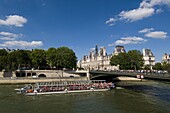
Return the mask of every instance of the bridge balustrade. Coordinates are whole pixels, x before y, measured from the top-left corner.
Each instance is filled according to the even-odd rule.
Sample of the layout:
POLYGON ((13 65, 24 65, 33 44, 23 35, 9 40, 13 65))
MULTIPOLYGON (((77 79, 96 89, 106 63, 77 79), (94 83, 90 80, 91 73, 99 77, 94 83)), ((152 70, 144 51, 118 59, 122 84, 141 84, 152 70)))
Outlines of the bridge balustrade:
POLYGON ((113 78, 119 76, 123 76, 136 77, 138 75, 142 75, 146 78, 157 79, 155 78, 160 79, 169 79, 170 81, 170 73, 162 73, 147 71, 141 71, 127 70, 112 71, 101 71, 97 70, 95 71, 91 71, 89 72, 91 76, 89 77, 94 78, 96 78, 101 76, 105 77, 103 76, 112 76, 113 78))

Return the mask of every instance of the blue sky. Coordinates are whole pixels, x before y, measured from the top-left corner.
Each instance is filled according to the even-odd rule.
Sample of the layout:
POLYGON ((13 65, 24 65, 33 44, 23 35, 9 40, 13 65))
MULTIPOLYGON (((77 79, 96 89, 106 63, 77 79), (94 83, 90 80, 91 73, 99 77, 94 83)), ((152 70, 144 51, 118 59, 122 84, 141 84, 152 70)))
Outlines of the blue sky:
POLYGON ((19 48, 20 49, 32 49, 36 48, 47 49, 51 47, 55 47, 66 46, 74 50, 78 59, 81 59, 83 55, 89 54, 90 49, 95 47, 97 43, 99 47, 101 46, 105 46, 108 54, 111 54, 114 50, 115 45, 122 45, 125 47, 126 51, 136 49, 142 51, 143 48, 151 49, 156 58, 156 61, 161 61, 162 55, 166 53, 170 54, 170 12, 170 0, 0 0, 0 48, 5 48, 7 47, 13 49, 19 48))

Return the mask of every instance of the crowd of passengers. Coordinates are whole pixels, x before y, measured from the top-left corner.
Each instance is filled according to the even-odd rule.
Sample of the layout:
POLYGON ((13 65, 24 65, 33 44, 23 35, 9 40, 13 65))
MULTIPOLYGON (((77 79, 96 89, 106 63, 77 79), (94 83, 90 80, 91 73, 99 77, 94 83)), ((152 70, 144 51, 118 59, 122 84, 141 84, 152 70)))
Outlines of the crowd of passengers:
POLYGON ((56 86, 58 85, 54 86, 38 86, 40 87, 36 90, 39 92, 44 92, 59 91, 64 91, 66 88, 68 91, 75 90, 90 90, 91 88, 98 89, 108 89, 113 87, 113 83, 109 82, 111 83, 107 83, 105 82, 103 83, 98 83, 84 84, 73 84, 62 86, 56 86))

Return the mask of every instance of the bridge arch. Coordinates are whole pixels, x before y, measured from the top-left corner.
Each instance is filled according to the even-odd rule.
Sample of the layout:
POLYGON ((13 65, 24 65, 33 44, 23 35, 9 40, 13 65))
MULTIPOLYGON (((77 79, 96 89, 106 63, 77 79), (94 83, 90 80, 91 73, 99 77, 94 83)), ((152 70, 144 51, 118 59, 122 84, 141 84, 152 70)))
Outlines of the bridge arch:
POLYGON ((46 77, 46 75, 44 74, 39 74, 38 77, 46 77))

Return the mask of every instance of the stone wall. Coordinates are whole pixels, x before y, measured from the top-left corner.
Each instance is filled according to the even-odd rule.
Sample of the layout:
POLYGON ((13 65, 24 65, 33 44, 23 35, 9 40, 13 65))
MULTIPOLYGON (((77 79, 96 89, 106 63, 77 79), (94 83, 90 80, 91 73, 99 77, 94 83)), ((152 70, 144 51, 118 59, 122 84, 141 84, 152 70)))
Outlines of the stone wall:
POLYGON ((74 71, 70 71, 54 70, 15 70, 17 71, 10 72, 6 72, 4 71, 0 72, 0 78, 7 77, 28 77, 35 76, 40 77, 40 75, 44 75, 46 77, 74 77, 72 76, 76 77, 80 77, 80 74, 79 74, 74 71), (15 74, 17 73, 18 75, 15 74))
POLYGON ((3 72, 0 72, 0 78, 3 77, 3 72))
POLYGON ((24 78, 20 79, 19 78, 17 79, 14 78, 10 79, 12 78, 0 79, 0 84, 25 84, 30 83, 45 82, 49 82, 64 81, 83 81, 87 80, 87 77, 78 77, 76 78, 67 78, 53 79, 45 79, 47 78, 41 79, 32 79, 34 78, 30 79, 25 79, 27 78, 23 79, 24 78))
POLYGON ((1 71, 0 73, 0 77, 11 77, 16 76, 14 74, 16 73, 12 72, 1 71))

